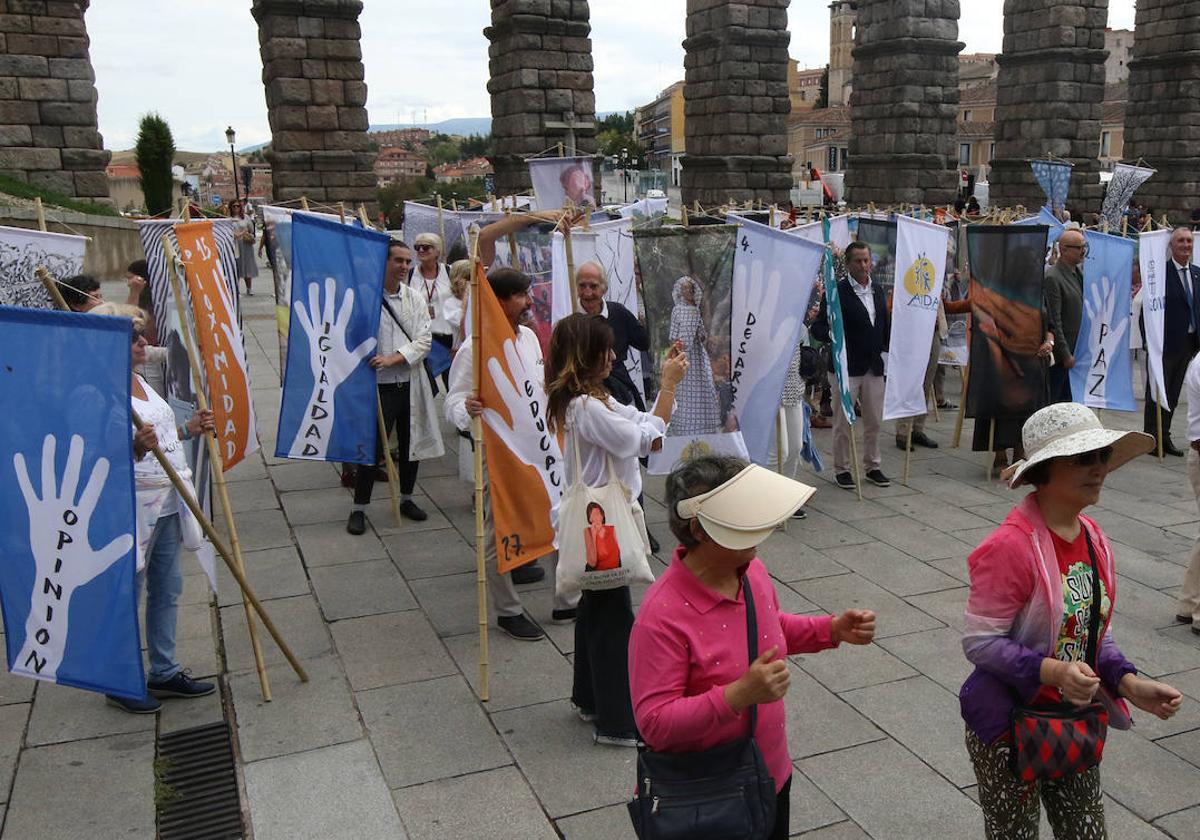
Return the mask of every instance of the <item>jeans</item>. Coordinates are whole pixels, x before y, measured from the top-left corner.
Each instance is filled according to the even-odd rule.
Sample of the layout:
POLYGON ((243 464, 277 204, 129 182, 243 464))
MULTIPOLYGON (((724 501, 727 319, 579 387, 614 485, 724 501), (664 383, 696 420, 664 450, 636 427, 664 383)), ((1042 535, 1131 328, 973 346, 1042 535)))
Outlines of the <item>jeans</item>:
POLYGON ((146 567, 138 576, 139 591, 144 583, 146 590, 145 625, 150 667, 148 677, 151 682, 166 681, 183 669, 175 660, 178 601, 183 589, 183 578, 180 561, 180 553, 182 541, 179 517, 176 513, 158 519, 148 544, 146 567))

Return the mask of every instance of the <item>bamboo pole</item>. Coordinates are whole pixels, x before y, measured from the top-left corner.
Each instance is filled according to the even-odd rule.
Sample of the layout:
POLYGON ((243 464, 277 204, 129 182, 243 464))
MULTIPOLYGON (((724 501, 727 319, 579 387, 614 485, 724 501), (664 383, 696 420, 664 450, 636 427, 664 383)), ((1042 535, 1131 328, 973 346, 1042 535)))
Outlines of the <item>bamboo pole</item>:
MULTIPOLYGON (((284 641, 245 577, 236 566, 229 551, 193 497, 191 492, 157 445, 151 450, 182 499, 196 518, 206 536, 227 565, 243 593, 245 599, 250 602, 270 634, 302 682, 308 682, 307 673, 284 641)), ((70 311, 60 293, 45 268, 35 272, 60 309, 70 311)), ((138 430, 144 428, 144 424, 135 412, 131 412, 133 423, 138 430)))
POLYGON ((689 226, 688 211, 686 205, 681 205, 681 220, 682 226, 686 228, 689 226))
POLYGON ((1156 396, 1156 419, 1157 457, 1160 462, 1164 460, 1163 425, 1163 416, 1161 404, 1156 396))
POLYGON ((931 404, 935 423, 940 423, 940 413, 935 393, 932 384, 926 394, 926 398, 929 404, 931 404))
POLYGON ((962 391, 960 397, 953 439, 952 444, 952 448, 959 448, 961 440, 961 435, 965 413, 968 389, 970 378, 970 360, 963 368, 962 379, 962 391))
POLYGON ((570 228, 568 225, 563 231, 565 252, 567 265, 568 277, 568 287, 570 292, 571 306, 572 313, 579 311, 579 301, 577 283, 575 272, 572 238, 570 228))
POLYGON ((307 197, 302 195, 300 198, 300 202, 302 210, 307 211, 310 209, 309 204, 307 197))
POLYGON ((987 477, 989 484, 992 480, 992 473, 995 460, 994 455, 994 445, 996 421, 994 417, 990 420, 988 439, 988 455, 992 460, 988 461, 987 473, 987 477))
MULTIPOLYGON (((403 524, 400 510, 399 491, 399 480, 397 470, 390 449, 390 442, 382 409, 382 403, 377 391, 377 420, 390 493, 392 509, 397 528, 402 530, 403 524)), ((368 467, 373 470, 377 468, 374 463, 368 467)), ((357 469, 362 469, 367 466, 360 464, 357 469)))
MULTIPOLYGON (((200 375, 201 360, 197 358, 198 336, 194 339, 187 310, 183 302, 182 286, 175 267, 176 252, 168 234, 164 234, 161 239, 180 325, 180 334, 188 356, 193 388, 199 410, 208 410, 209 406, 200 375)), ((243 574, 245 570, 234 514, 229 496, 224 473, 223 459, 215 433, 209 432, 203 434, 213 473, 213 481, 228 529, 233 558, 243 574)), ((260 640, 249 604, 243 600, 249 638, 264 702, 270 702, 272 697, 260 640)))
POLYGON ((375 226, 371 223, 366 210, 365 204, 361 203, 360 202, 358 210, 358 216, 365 229, 375 229, 375 226))
POLYGON ((442 243, 442 247, 445 248, 445 226, 443 202, 441 194, 439 192, 436 197, 437 201, 438 221, 439 233, 442 243))
MULTIPOLYGON (((848 429, 852 452, 853 475, 855 483, 856 494, 859 501, 863 501, 862 488, 862 470, 859 462, 858 451, 856 436, 854 432, 854 424, 848 422, 848 429)), ((846 421, 850 421, 849 416, 846 421)), ((845 407, 843 404, 843 412, 845 407)))
POLYGON ((41 232, 47 232, 46 220, 44 206, 40 196, 35 196, 35 207, 39 228, 41 232))
POLYGON ((561 158, 565 157, 564 146, 563 142, 558 142, 557 147, 558 157, 561 158))
POLYGON ((909 483, 910 468, 913 445, 914 418, 908 418, 908 427, 906 439, 906 447, 904 463, 902 484, 907 487, 909 483))
POLYGON ((338 211, 341 224, 345 224, 346 220, 346 214, 345 205, 344 201, 338 201, 338 211))
MULTIPOLYGON (((475 539, 477 586, 477 606, 479 639, 478 672, 479 697, 486 702, 490 697, 489 673, 488 616, 487 611, 484 509, 483 452, 483 433, 481 416, 472 417, 472 431, 474 463, 475 539)), ((472 271, 471 280, 472 322, 472 393, 479 394, 479 379, 482 360, 481 328, 482 322, 479 294, 478 239, 473 235, 471 245, 472 271)))

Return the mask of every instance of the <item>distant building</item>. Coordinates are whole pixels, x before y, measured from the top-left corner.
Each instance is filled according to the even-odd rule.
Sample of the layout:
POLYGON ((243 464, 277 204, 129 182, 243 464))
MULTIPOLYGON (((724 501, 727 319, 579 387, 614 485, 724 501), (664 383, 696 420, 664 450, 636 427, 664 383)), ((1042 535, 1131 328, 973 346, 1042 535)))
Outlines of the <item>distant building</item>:
MULTIPOLYGON (((136 163, 132 162, 109 163, 106 169, 110 195, 116 209, 121 212, 141 214, 146 212, 145 198, 141 184, 141 173, 136 163)), ((172 202, 176 202, 181 194, 181 183, 177 180, 173 183, 172 202)))
POLYGON ((853 0, 834 0, 830 5, 830 61, 829 65, 828 102, 830 106, 848 104, 852 87, 853 61, 852 53, 855 42, 857 11, 857 3, 853 0))
POLYGON ((435 179, 439 183, 447 183, 484 177, 494 171, 491 164, 486 157, 479 157, 459 162, 443 164, 434 168, 435 179))
POLYGON ((793 160, 792 169, 794 181, 808 180, 810 166, 825 172, 839 172, 845 170, 848 162, 848 152, 850 129, 850 108, 845 105, 836 105, 828 108, 794 112, 789 119, 789 131, 788 152, 793 160))
POLYGON ((401 146, 408 144, 419 148, 432 139, 433 133, 425 128, 406 128, 371 132, 368 137, 382 148, 386 146, 401 146))
POLYGON ((1135 34, 1133 30, 1123 30, 1105 29, 1105 48, 1108 52, 1105 69, 1107 86, 1128 81, 1128 63, 1132 55, 1135 34))
POLYGON ((827 68, 822 67, 800 70, 795 60, 789 60, 788 67, 788 83, 792 112, 814 108, 819 97, 821 80, 827 68))
POLYGON ((670 183, 678 187, 685 145, 685 113, 683 91, 684 81, 678 81, 660 93, 653 102, 636 109, 634 130, 637 141, 646 152, 646 161, 639 167, 671 173, 670 183))
POLYGON ((421 155, 400 146, 383 146, 380 150, 374 165, 375 176, 380 187, 425 177, 427 163, 421 155))

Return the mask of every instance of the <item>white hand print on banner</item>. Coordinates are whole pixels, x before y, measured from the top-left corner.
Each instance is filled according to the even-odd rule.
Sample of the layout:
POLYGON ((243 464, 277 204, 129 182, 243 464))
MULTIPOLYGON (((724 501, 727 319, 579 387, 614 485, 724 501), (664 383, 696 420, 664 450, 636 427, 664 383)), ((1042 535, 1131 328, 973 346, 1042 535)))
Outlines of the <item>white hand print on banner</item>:
POLYGON ((132 550, 134 542, 132 533, 117 536, 101 549, 92 548, 89 541, 89 524, 97 506, 109 472, 109 461, 104 458, 98 458, 81 494, 76 502, 84 451, 84 439, 77 435, 72 435, 62 481, 58 484, 55 466, 56 436, 46 435, 43 444, 41 471, 41 496, 33 489, 23 453, 13 455, 16 477, 28 512, 30 549, 34 557, 36 572, 25 630, 25 640, 13 666, 30 675, 53 680, 62 661, 68 636, 70 600, 75 590, 91 581, 132 550))
MULTIPOLYGON (((783 284, 780 271, 774 269, 765 278, 766 268, 762 259, 755 259, 747 273, 744 263, 738 263, 734 279, 734 289, 740 288, 746 283, 745 322, 731 325, 735 355, 731 380, 735 408, 739 417, 774 417, 781 396, 782 379, 779 392, 761 386, 768 375, 779 365, 786 367, 793 355, 798 320, 793 315, 782 319, 770 327, 782 305, 783 284), (752 353, 757 362, 747 365, 747 353, 752 353), (773 360, 772 364, 764 364, 761 360, 773 360)), ((748 449, 758 449, 747 440, 748 449)), ((747 431, 747 424, 742 423, 743 433, 747 431)))
POLYGON ((1085 402, 1090 402, 1093 397, 1103 403, 1105 399, 1109 363, 1116 355, 1129 326, 1130 319, 1128 314, 1123 314, 1119 323, 1112 323, 1117 302, 1109 277, 1103 276, 1099 284, 1093 284, 1085 304, 1091 327, 1087 345, 1092 352, 1091 363, 1087 374, 1085 402))
POLYGON ((297 435, 291 446, 290 455, 307 458, 322 457, 327 450, 331 431, 334 426, 335 404, 334 396, 337 389, 375 348, 376 337, 369 337, 353 349, 346 347, 346 331, 353 310, 354 290, 347 287, 340 306, 334 314, 337 285, 333 277, 325 279, 324 303, 322 307, 320 285, 314 282, 309 284, 307 309, 300 300, 292 305, 299 324, 308 338, 309 358, 314 384, 297 435))
POLYGON ((557 507, 563 491, 561 468, 561 455, 556 439, 547 428, 545 413, 545 398, 541 387, 528 377, 513 340, 509 339, 503 343, 508 370, 523 380, 520 389, 496 358, 488 359, 488 370, 502 398, 512 420, 511 428, 500 413, 490 408, 484 408, 483 418, 504 444, 520 461, 536 470, 541 480, 550 503, 552 524, 557 525, 557 507))

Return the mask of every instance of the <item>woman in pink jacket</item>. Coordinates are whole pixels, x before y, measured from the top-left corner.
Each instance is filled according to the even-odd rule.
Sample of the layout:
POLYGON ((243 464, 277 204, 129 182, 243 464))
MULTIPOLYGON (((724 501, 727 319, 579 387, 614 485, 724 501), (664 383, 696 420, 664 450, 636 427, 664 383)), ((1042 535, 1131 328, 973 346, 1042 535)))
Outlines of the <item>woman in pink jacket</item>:
POLYGON ((1126 730, 1131 724, 1125 700, 1166 720, 1180 707, 1181 693, 1165 684, 1141 678, 1113 641, 1109 626, 1116 595, 1113 548, 1098 525, 1080 511, 1097 502, 1107 473, 1152 448, 1153 438, 1143 433, 1105 430, 1091 410, 1073 402, 1044 407, 1026 421, 1022 433, 1027 458, 1004 473, 1012 488, 1028 483, 1035 487, 969 557, 970 587, 962 645, 975 669, 959 691, 967 748, 977 776, 986 837, 990 840, 1037 838, 1041 798, 1057 840, 1107 838, 1098 767, 1052 781, 1023 783, 1010 768, 1011 718, 1015 705, 1056 705, 1065 701, 1080 707, 1099 700, 1108 710, 1110 727, 1126 730), (1098 564, 1100 619, 1094 671, 1085 661, 1093 593, 1089 538, 1098 564))
POLYGON ((703 456, 678 467, 666 480, 669 526, 680 543, 666 572, 646 592, 628 645, 631 692, 637 727, 647 745, 658 752, 695 753, 748 735, 750 705, 758 705, 755 737, 778 794, 773 838, 788 837, 791 765, 788 751, 783 698, 789 686, 788 655, 821 651, 845 642, 868 645, 874 636, 874 612, 850 609, 838 616, 806 616, 781 613, 774 585, 755 548, 811 496, 813 489, 776 473, 727 456, 703 456), (751 586, 759 635, 757 659, 749 662, 745 586, 751 586))

